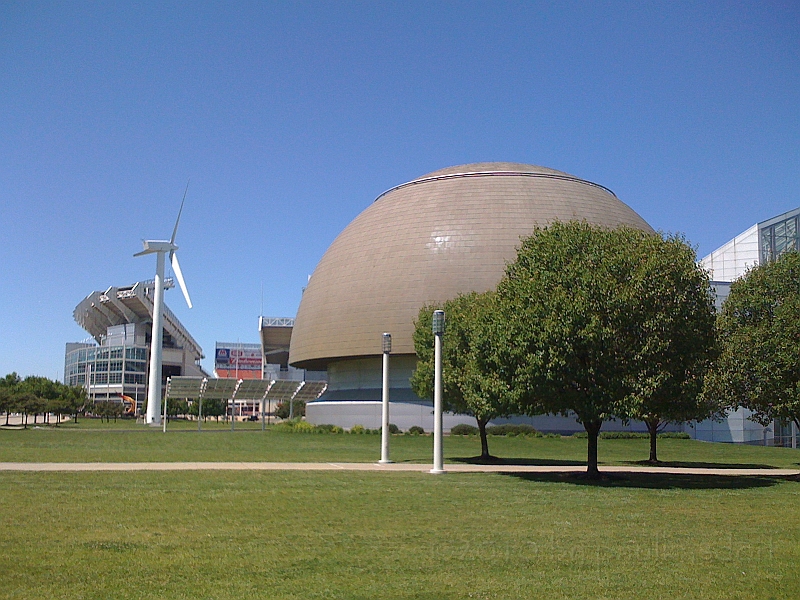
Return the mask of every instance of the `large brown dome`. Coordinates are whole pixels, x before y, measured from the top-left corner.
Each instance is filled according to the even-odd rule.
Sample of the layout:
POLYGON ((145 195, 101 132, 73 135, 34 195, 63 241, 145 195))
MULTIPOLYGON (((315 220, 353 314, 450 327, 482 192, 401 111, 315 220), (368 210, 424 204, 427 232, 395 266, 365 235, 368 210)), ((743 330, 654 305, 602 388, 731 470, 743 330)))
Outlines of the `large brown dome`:
POLYGON ((476 163, 439 170, 387 191, 348 225, 325 252, 309 282, 298 311, 291 340, 290 363, 304 368, 324 368, 330 361, 381 355, 381 333, 390 332, 393 337, 392 354, 414 354, 412 336, 414 320, 423 304, 449 299, 462 292, 483 291, 496 287, 508 262, 513 261, 521 238, 531 234, 536 225, 543 226, 553 221, 581 220, 609 227, 627 225, 650 232, 652 228, 607 188, 552 169, 516 163, 476 163))

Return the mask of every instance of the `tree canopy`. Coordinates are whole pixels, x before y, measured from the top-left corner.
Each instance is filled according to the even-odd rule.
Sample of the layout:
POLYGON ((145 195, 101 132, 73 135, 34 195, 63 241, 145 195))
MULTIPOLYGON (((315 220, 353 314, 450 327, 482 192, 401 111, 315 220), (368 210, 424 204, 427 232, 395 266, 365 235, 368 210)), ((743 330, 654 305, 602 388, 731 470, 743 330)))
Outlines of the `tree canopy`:
POLYGON ((597 475, 597 438, 603 422, 614 417, 624 421, 654 413, 661 421, 681 418, 692 413, 690 400, 697 397, 695 379, 702 377, 714 335, 710 334, 711 308, 707 276, 696 266, 693 252, 680 237, 653 234, 626 227, 607 229, 580 222, 556 223, 536 231, 522 243, 515 262, 509 265, 497 289, 495 309, 488 319, 495 323, 487 329, 492 339, 485 341, 479 359, 484 371, 490 371, 509 386, 521 408, 528 413, 573 414, 588 432, 588 474, 597 475), (688 400, 680 416, 667 408, 676 395, 688 400), (689 347, 700 343, 699 352, 689 347))
POLYGON ((650 434, 650 462, 658 462, 656 443, 658 433, 666 424, 720 417, 727 408, 727 404, 702 395, 704 377, 716 355, 715 312, 708 276, 697 263, 694 250, 680 237, 647 236, 642 238, 636 249, 642 255, 630 282, 636 289, 629 301, 631 316, 636 329, 632 356, 630 385, 633 399, 631 417, 644 421, 650 434))
POLYGON ((765 425, 775 419, 795 423, 800 429, 800 287, 800 252, 788 252, 776 259, 753 268, 731 285, 730 294, 723 306, 717 324, 721 353, 706 381, 706 395, 723 402, 753 410, 755 419, 765 425))
POLYGON ((483 334, 485 316, 493 310, 494 292, 481 294, 473 293, 461 295, 438 306, 429 305, 422 308, 415 323, 414 340, 418 361, 416 369, 411 379, 412 390, 420 397, 431 399, 433 395, 434 367, 434 337, 431 326, 432 312, 440 307, 446 313, 446 326, 442 348, 442 398, 446 409, 454 413, 474 416, 478 424, 482 445, 481 458, 490 459, 485 425, 492 419, 514 413, 508 386, 496 378, 493 373, 483 371, 478 364, 476 353, 483 334))

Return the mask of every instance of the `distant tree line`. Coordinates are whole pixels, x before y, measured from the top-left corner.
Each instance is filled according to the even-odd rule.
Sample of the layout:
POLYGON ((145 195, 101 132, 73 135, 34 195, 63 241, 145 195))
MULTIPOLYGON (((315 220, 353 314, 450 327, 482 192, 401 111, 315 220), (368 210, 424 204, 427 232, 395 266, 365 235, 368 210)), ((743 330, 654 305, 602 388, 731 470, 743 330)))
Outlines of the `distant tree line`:
POLYGON ((64 416, 71 416, 75 419, 85 411, 88 401, 86 391, 84 387, 70 386, 41 376, 28 376, 23 379, 17 373, 13 372, 0 379, 0 412, 5 413, 5 425, 9 424, 10 414, 21 414, 23 424, 26 428, 31 416, 35 425, 41 415, 42 423, 49 423, 50 415, 54 415, 58 424, 64 416))

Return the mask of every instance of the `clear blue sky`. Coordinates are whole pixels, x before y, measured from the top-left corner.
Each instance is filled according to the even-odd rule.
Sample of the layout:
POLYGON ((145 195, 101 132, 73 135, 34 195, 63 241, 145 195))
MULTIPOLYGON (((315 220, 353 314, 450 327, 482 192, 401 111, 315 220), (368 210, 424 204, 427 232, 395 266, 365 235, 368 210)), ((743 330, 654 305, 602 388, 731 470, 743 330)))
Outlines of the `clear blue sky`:
POLYGON ((0 371, 62 377, 64 344, 88 336, 71 318, 76 303, 93 291, 153 277, 155 258, 133 258, 144 238, 169 238, 187 178, 191 184, 178 237, 180 261, 196 308, 188 310, 178 290, 169 290, 166 301, 212 358, 215 341, 256 342, 263 282, 263 313, 272 316, 294 316, 307 278, 334 237, 383 190, 438 168, 475 161, 518 161, 555 168, 606 185, 657 229, 685 233, 701 257, 751 225, 800 205, 800 2, 431 2, 46 2, 5 0, 0 5, 0 297, 0 371))

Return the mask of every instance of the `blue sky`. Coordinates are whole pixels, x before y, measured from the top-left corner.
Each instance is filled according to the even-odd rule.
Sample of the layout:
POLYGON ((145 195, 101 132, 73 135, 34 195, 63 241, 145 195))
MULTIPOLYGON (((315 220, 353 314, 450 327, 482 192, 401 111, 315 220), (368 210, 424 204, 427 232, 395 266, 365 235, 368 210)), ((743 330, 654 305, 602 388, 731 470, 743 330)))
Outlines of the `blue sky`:
POLYGON ((562 170, 609 187, 657 229, 684 233, 702 256, 755 223, 800 205, 800 2, 230 2, 5 2, 0 3, 0 222, 4 240, 0 252, 0 371, 62 377, 64 344, 88 336, 71 318, 75 305, 90 292, 153 277, 155 258, 133 258, 144 238, 169 238, 187 179, 192 180, 177 241, 181 263, 195 307, 189 311, 177 289, 166 294, 168 304, 212 357, 215 341, 256 342, 263 287, 263 314, 294 317, 308 275, 337 234, 382 191, 425 173, 451 165, 487 160, 526 162, 562 170))

